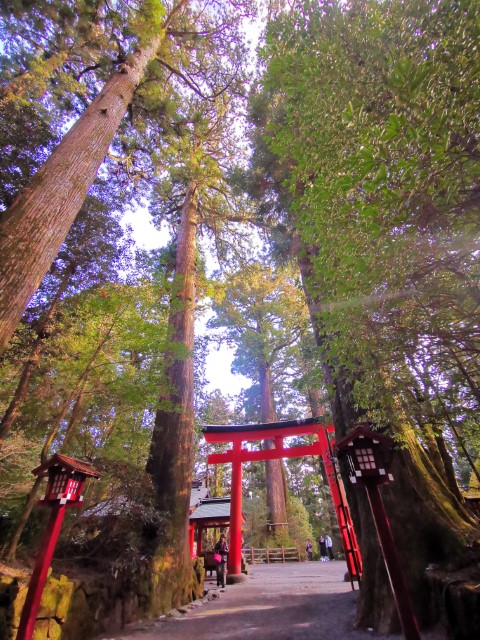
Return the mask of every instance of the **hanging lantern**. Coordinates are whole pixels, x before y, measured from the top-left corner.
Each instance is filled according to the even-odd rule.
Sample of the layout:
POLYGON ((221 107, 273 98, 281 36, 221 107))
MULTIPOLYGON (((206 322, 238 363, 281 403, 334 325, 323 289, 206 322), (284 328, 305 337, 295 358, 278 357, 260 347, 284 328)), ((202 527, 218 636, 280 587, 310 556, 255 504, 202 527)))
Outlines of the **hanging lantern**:
POLYGON ((368 424, 362 423, 355 428, 348 436, 337 442, 336 449, 339 457, 347 457, 351 472, 350 479, 353 485, 361 486, 365 488, 390 582, 394 599, 406 640, 421 640, 417 622, 403 568, 403 563, 400 558, 393 537, 388 517, 383 502, 379 486, 393 480, 389 470, 392 449, 394 443, 393 439, 371 430, 368 424))

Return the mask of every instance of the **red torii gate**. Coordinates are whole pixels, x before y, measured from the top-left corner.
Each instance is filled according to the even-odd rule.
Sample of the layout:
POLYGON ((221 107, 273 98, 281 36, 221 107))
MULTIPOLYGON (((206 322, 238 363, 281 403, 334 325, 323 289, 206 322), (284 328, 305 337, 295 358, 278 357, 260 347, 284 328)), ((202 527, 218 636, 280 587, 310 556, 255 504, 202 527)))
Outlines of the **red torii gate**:
POLYGON ((241 573, 242 511, 242 462, 301 457, 307 455, 317 455, 321 457, 325 466, 327 477, 339 524, 342 543, 352 586, 354 589, 353 580, 360 580, 362 569, 361 558, 353 526, 345 496, 343 484, 336 471, 333 459, 331 442, 327 434, 335 432, 333 425, 324 424, 319 418, 303 419, 253 425, 217 426, 205 424, 202 429, 206 442, 210 444, 232 442, 232 448, 226 452, 209 454, 208 464, 232 463, 231 509, 230 516, 230 550, 228 564, 229 582, 241 581, 243 577, 241 573), (287 448, 284 447, 284 438, 315 434, 319 440, 311 444, 287 448), (243 442, 257 441, 274 440, 276 448, 257 451, 251 451, 243 447, 243 442))

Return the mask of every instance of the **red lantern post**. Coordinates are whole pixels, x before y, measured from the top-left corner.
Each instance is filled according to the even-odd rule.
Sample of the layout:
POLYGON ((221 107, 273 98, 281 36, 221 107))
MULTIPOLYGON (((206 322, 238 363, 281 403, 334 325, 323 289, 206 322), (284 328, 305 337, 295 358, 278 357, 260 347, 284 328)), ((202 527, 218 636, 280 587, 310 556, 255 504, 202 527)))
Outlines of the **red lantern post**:
POLYGON ((387 483, 393 480, 392 475, 388 473, 387 457, 393 445, 393 439, 374 432, 366 424, 361 424, 348 436, 337 443, 336 447, 339 457, 346 456, 352 472, 349 480, 354 484, 365 487, 376 528, 396 606, 406 640, 420 640, 418 625, 413 608, 404 573, 393 537, 381 494, 378 485, 387 483))
POLYGON ((65 513, 67 507, 81 506, 83 499, 82 494, 86 479, 90 477, 99 478, 100 474, 95 470, 91 464, 79 461, 60 454, 56 454, 45 463, 32 471, 34 475, 48 477, 48 481, 45 498, 38 502, 38 506, 47 506, 52 508, 50 519, 42 541, 30 582, 18 629, 17 640, 31 640, 36 622, 36 617, 47 576, 65 513))

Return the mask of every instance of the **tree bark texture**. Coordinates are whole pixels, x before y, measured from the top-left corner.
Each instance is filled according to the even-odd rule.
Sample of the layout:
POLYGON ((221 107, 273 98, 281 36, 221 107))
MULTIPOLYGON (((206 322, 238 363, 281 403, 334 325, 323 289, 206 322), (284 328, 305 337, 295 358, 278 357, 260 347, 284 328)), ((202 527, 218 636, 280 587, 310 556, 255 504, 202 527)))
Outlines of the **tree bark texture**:
POLYGON ((194 458, 194 364, 193 360, 195 295, 196 291, 196 248, 197 214, 196 184, 190 181, 182 210, 181 223, 178 231, 175 279, 175 294, 169 319, 172 342, 183 345, 189 353, 185 359, 172 354, 167 373, 171 388, 169 399, 172 410, 157 410, 147 470, 151 474, 157 495, 158 510, 165 516, 165 523, 153 561, 153 568, 156 574, 155 590, 152 609, 155 614, 186 602, 189 595, 188 591, 191 580, 191 564, 189 548, 188 523, 189 507, 194 458))
MULTIPOLYGON (((430 458, 435 467, 445 483, 458 501, 462 501, 461 493, 456 479, 453 465, 453 461, 446 446, 440 422, 436 417, 436 412, 430 398, 432 391, 435 395, 436 390, 428 370, 422 371, 416 364, 413 357, 409 356, 408 358, 410 365, 415 372, 423 387, 423 397, 420 402, 424 405, 424 412, 431 417, 428 422, 417 420, 425 439, 425 444, 430 458)), ((443 402, 441 405, 444 408, 443 402)))
MULTIPOLYGON (((286 481, 282 460, 265 460, 266 478, 266 487, 267 505, 271 522, 274 526, 272 532, 274 537, 280 537, 284 532, 288 532, 287 502, 286 481)), ((262 422, 275 422, 277 419, 275 410, 270 367, 268 363, 264 362, 259 365, 260 403, 262 422)), ((274 440, 267 440, 263 442, 266 449, 273 449, 275 445, 274 440)))
POLYGON ((51 155, 34 176, 30 184, 0 216, 0 352, 1 354, 18 324, 22 314, 58 252, 81 206, 103 160, 113 137, 133 97, 134 92, 163 39, 160 33, 148 46, 134 54, 129 61, 110 77, 101 91, 55 149, 51 155))
MULTIPOLYGON (((407 446, 394 454, 392 468, 394 482, 382 488, 386 508, 399 554, 403 560, 407 581, 419 623, 424 626, 433 623, 432 600, 425 574, 428 565, 450 559, 463 549, 472 530, 468 515, 444 483, 411 428, 401 424, 402 437, 407 446)), ((399 623, 383 559, 381 555, 365 491, 361 488, 354 490, 348 478, 348 470, 341 464, 341 469, 356 530, 360 543, 363 562, 362 586, 357 609, 357 624, 361 627, 372 627, 382 634, 399 630, 399 623)), ((361 418, 363 412, 354 406, 351 395, 354 380, 348 372, 341 370, 336 372, 324 361, 323 366, 326 382, 330 390, 330 399, 337 440, 345 436, 361 418)), ((317 315, 321 308, 321 295, 311 295, 313 282, 317 291, 321 291, 321 286, 316 279, 309 257, 316 248, 300 247, 298 259, 317 344, 325 350, 327 338, 318 325, 317 315)))
POLYGON ((320 417, 325 414, 326 408, 324 402, 324 397, 322 393, 319 389, 308 387, 308 398, 311 412, 313 417, 320 417))
POLYGON ((29 357, 25 363, 13 397, 0 423, 0 446, 2 441, 8 434, 18 417, 21 404, 26 396, 31 378, 40 360, 46 336, 50 323, 57 311, 60 301, 68 286, 69 281, 72 274, 72 269, 67 267, 61 281, 56 293, 46 313, 41 320, 40 325, 37 329, 37 337, 34 342, 29 357))

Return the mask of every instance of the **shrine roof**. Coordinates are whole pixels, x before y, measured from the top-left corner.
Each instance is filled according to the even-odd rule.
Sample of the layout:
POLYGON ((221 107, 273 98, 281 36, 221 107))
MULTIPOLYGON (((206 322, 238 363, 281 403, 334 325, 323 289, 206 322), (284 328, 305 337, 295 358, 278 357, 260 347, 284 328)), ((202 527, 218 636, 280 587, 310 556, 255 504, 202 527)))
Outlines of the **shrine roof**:
POLYGON ((228 520, 230 517, 230 513, 231 499, 229 495, 228 497, 206 499, 202 501, 198 508, 190 515, 190 520, 213 520, 224 519, 228 520))
POLYGON ((206 487, 204 481, 200 480, 192 480, 192 486, 190 496, 190 509, 197 506, 203 500, 209 496, 210 488, 206 487))
POLYGON ((202 425, 201 428, 203 432, 208 434, 221 433, 250 432, 261 430, 277 430, 283 427, 288 428, 298 426, 305 426, 319 424, 327 424, 327 420, 322 417, 312 417, 314 418, 299 419, 275 422, 267 423, 250 424, 228 425, 202 425))

